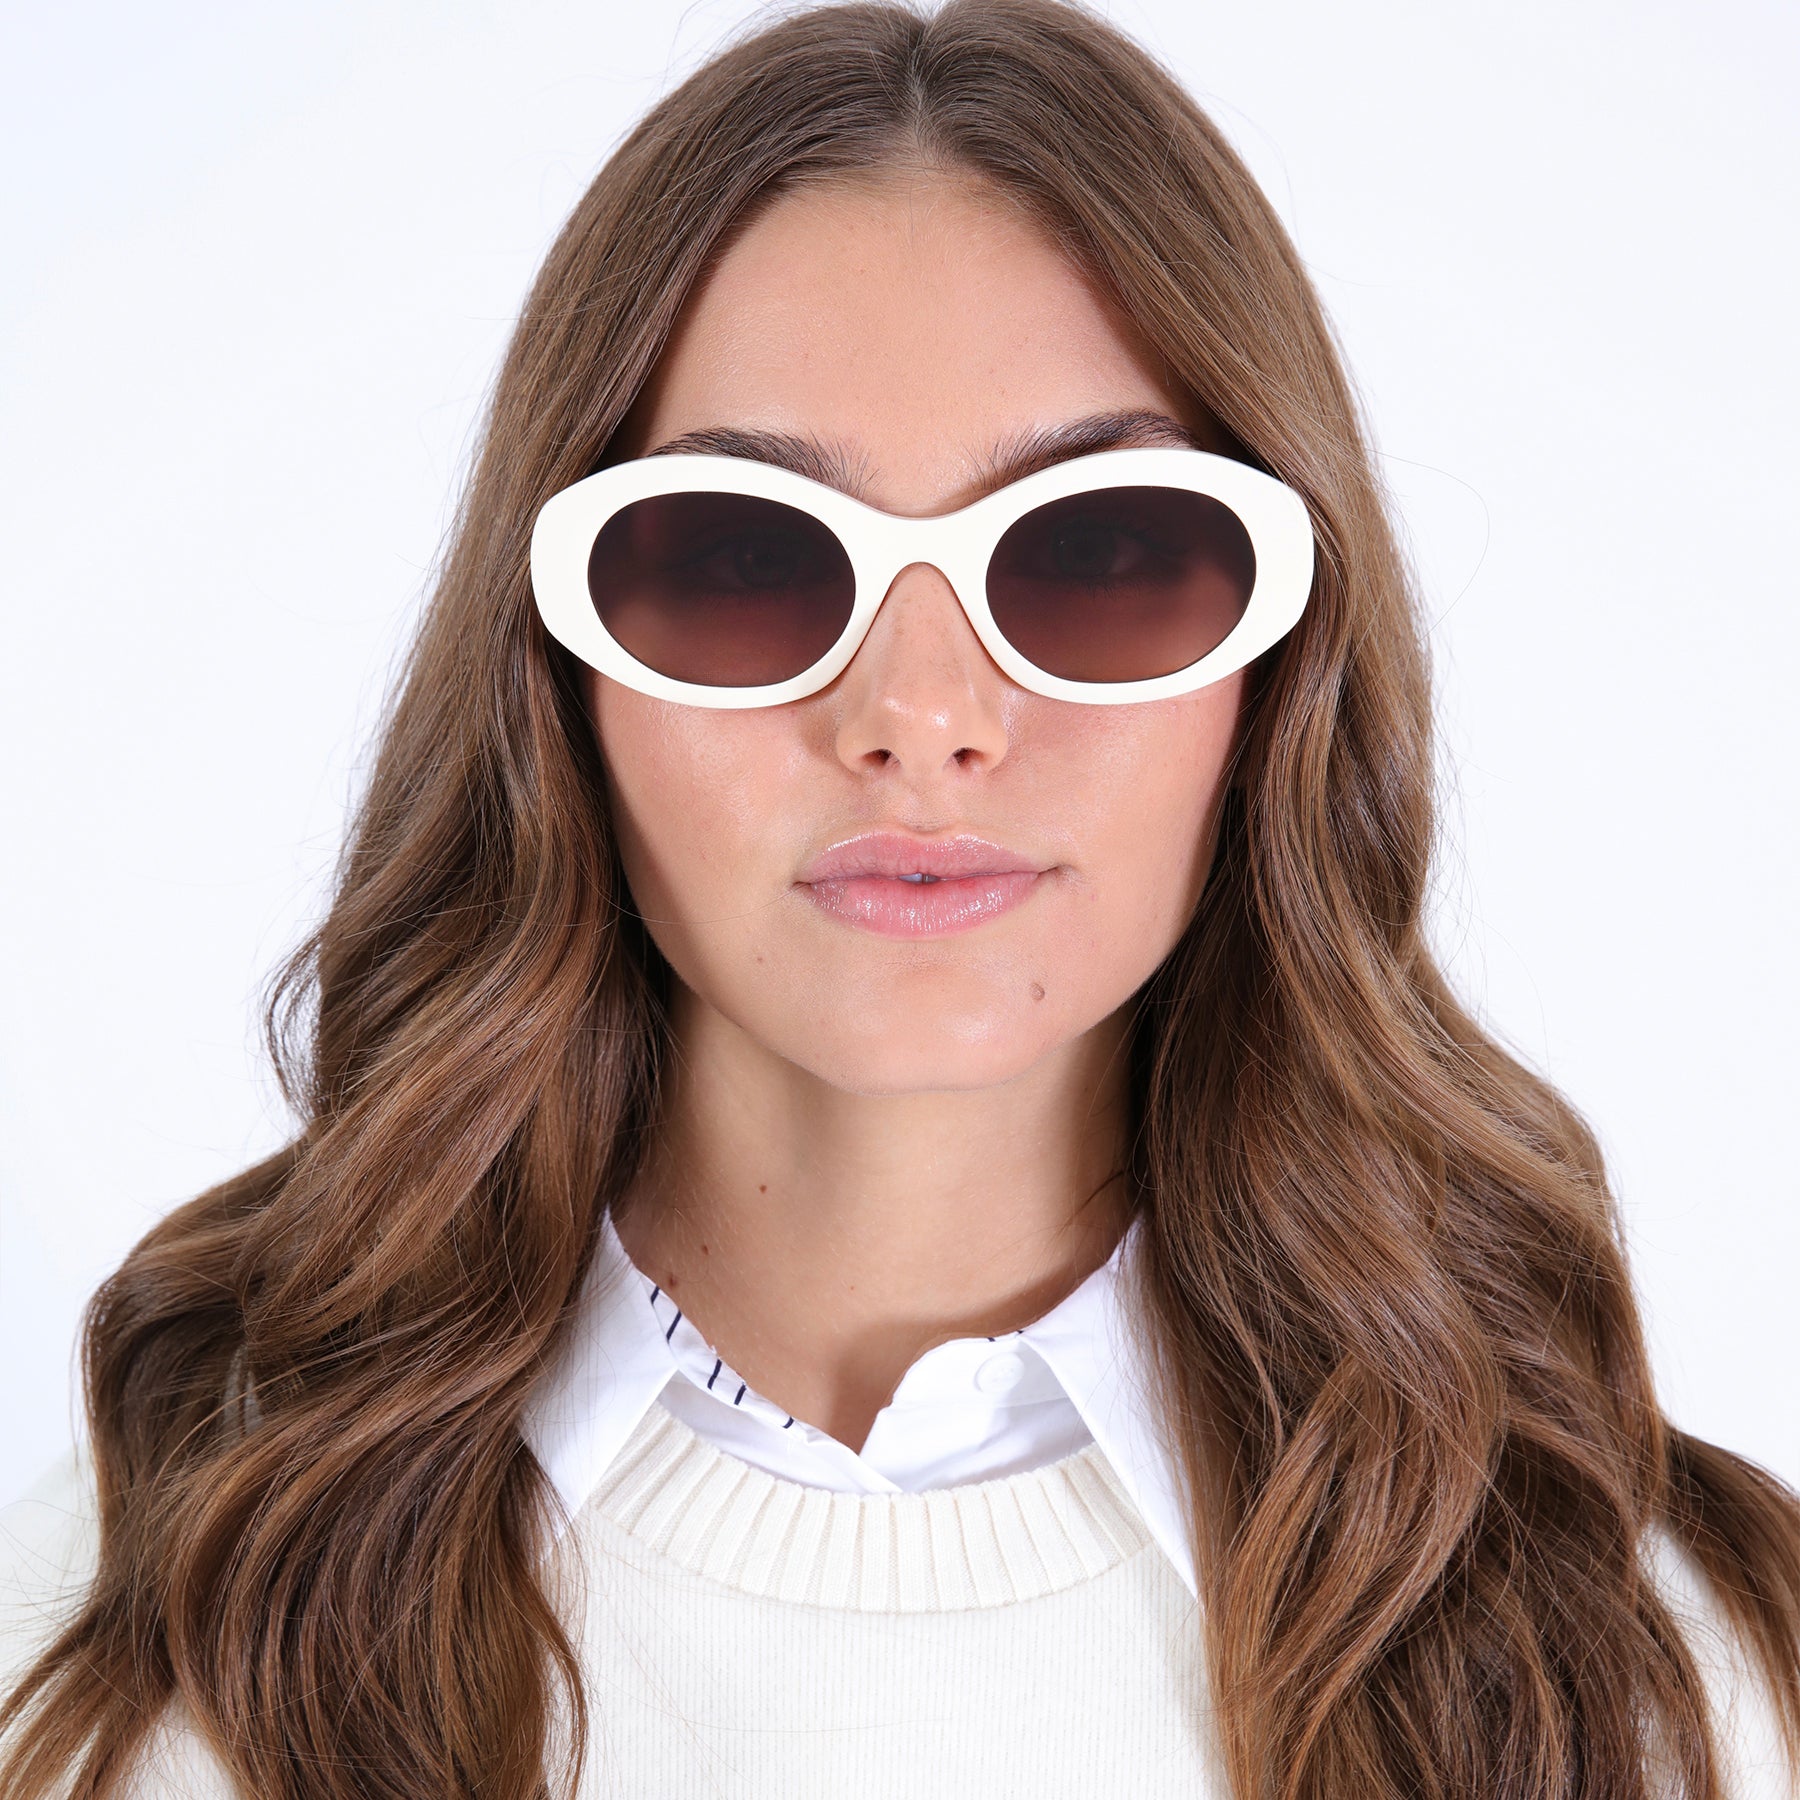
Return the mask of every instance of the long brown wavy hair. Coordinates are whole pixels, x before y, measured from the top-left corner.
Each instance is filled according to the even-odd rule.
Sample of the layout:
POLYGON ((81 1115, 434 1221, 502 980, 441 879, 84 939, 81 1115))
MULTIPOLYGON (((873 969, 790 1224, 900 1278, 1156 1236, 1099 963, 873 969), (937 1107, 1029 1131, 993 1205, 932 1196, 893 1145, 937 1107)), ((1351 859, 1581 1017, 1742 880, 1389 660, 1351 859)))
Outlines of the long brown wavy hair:
POLYGON ((608 160, 548 253, 499 371, 470 481, 344 851, 330 914, 273 982, 268 1046, 302 1126, 283 1151, 181 1207, 147 1234, 89 1304, 82 1353, 100 1512, 100 1562, 82 1605, 0 1709, 7 1800, 113 1794, 171 1701, 258 1800, 526 1800, 558 1791, 591 1728, 577 1660, 544 1577, 550 1492, 519 1431, 522 1403, 568 1327, 604 1212, 630 1183, 655 1119, 670 973, 629 905, 578 669, 538 626, 526 553, 538 505, 599 465, 697 280, 762 202, 792 185, 921 164, 981 175, 1025 207, 1109 291, 1247 459, 1299 490, 1317 531, 1317 582, 1301 625, 1261 662, 1211 881, 1184 936, 1138 997, 1130 1174, 1146 1221, 1145 1282, 1162 1392, 1190 1480, 1214 1715, 1238 1800, 1644 1798, 1665 1765, 1681 1794, 1715 1800, 1720 1780, 1702 1677, 1642 1557, 1653 1531, 1693 1553, 1768 1682, 1790 1750, 1800 1746, 1800 1500, 1756 1464, 1675 1429, 1658 1408, 1602 1155, 1577 1112, 1479 1029, 1436 967, 1421 926, 1433 837, 1430 693, 1417 605, 1333 340, 1291 242, 1239 159, 1171 75, 1113 26, 1059 0, 954 0, 931 16, 879 3, 806 10, 741 37, 654 107, 608 160))

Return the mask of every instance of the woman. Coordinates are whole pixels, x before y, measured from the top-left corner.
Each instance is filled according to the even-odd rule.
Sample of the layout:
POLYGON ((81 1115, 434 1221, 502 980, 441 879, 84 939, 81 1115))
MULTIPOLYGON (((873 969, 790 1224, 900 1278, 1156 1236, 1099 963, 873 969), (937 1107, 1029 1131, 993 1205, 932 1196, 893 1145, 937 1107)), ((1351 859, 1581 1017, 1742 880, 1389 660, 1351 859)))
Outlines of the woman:
POLYGON ((1762 1470, 1672 1428, 1658 1409, 1599 1152, 1572 1107, 1484 1036, 1445 987, 1420 930, 1431 831, 1427 678, 1417 622, 1345 382, 1298 258, 1245 170, 1174 81, 1112 28, 1051 0, 956 0, 929 19, 880 4, 806 12, 732 46, 653 110, 602 171, 549 254, 503 365, 472 485, 321 930, 286 969, 270 1035, 304 1126, 288 1149, 159 1224, 96 1296, 84 1344, 94 1467, 20 1566, 75 1575, 59 1609, 29 1597, 15 1625, 3 1792, 470 1795, 991 1791, 1304 1796, 1774 1794, 1800 1738, 1800 1501, 1762 1470))

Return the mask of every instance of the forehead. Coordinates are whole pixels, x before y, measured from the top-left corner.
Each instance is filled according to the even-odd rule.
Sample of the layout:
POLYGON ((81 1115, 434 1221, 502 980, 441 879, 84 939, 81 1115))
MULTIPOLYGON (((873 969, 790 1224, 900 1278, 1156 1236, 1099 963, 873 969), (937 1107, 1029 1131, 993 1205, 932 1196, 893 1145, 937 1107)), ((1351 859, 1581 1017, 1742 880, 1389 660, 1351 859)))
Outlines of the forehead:
POLYGON ((997 445, 1098 413, 1165 412, 1203 437, 1205 421, 1165 378, 1158 358, 1127 318, 1033 221, 992 189, 963 178, 911 175, 804 189, 780 196, 743 230, 686 305, 662 357, 622 434, 623 455, 644 454, 683 434, 728 428, 812 437, 842 450, 867 498, 892 507, 931 506, 970 495, 997 445))

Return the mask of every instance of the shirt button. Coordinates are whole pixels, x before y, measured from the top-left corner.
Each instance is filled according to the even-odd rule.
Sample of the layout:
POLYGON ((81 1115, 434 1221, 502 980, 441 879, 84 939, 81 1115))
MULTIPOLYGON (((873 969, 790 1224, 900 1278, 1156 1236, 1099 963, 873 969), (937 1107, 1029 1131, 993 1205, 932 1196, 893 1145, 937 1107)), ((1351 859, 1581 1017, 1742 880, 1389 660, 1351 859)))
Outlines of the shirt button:
POLYGON ((991 1357, 981 1364, 974 1376, 975 1385, 980 1392, 989 1395, 1005 1394, 1017 1386, 1025 1374, 1025 1363, 1021 1356, 1013 1352, 1005 1352, 991 1357))

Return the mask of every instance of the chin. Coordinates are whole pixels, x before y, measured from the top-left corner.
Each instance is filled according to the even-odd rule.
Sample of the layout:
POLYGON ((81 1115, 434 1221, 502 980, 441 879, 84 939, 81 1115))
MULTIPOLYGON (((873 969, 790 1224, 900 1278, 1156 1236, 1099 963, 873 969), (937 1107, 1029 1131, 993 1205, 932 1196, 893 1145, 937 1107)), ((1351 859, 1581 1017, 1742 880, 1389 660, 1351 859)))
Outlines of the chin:
POLYGON ((878 1030, 866 1015, 850 1029, 817 1034, 795 1049, 791 1059, 830 1086, 846 1092, 872 1096, 923 1092, 972 1091, 1001 1085, 1025 1073, 1062 1039, 1046 1035, 1041 1026, 1021 1020, 945 1020, 934 1026, 914 1015, 878 1030))

